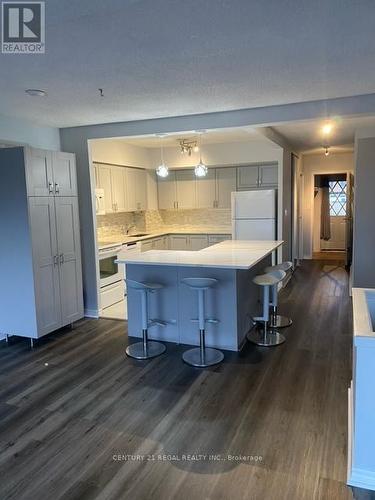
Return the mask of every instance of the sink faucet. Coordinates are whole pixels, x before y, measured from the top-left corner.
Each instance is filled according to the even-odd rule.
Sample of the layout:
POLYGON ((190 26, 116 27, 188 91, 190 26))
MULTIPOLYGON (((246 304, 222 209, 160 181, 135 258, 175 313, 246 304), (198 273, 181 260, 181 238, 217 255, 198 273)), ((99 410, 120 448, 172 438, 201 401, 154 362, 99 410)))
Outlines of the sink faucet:
POLYGON ((126 229, 126 235, 130 235, 129 234, 131 228, 134 228, 137 227, 133 224, 131 224, 127 226, 126 229))

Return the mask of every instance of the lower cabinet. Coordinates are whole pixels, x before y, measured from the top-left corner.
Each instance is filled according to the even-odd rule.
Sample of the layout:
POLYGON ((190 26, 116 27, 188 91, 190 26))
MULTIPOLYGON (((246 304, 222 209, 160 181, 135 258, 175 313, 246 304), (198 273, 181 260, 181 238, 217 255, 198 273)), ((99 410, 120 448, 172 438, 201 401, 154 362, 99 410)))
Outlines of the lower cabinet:
POLYGON ((83 316, 83 299, 81 265, 81 255, 77 197, 29 197, 29 208, 33 259, 38 335, 40 337, 61 327, 70 324, 83 316))
POLYGON ((231 235, 227 234, 229 235, 208 235, 208 242, 209 246, 220 243, 220 242, 230 240, 232 239, 231 235))
POLYGON ((171 235, 144 240, 141 243, 141 250, 142 252, 150 250, 168 250, 190 251, 198 251, 225 240, 231 240, 231 234, 223 235, 201 234, 169 234, 171 235))

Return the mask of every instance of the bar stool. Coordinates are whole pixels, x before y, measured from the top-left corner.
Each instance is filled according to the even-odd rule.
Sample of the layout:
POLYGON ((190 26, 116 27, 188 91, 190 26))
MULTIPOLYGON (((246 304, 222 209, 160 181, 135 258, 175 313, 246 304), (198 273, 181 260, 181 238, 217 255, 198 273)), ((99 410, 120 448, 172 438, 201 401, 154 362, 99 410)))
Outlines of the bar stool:
MULTIPOLYGON (((274 328, 283 328, 291 326, 292 322, 291 318, 284 316, 278 314, 278 286, 276 285, 272 287, 272 301, 270 302, 271 310, 270 326, 274 328)), ((277 265, 265 267, 264 273, 269 273, 275 271, 281 270, 286 273, 293 268, 293 263, 289 261, 285 261, 277 265)))
POLYGON ((133 281, 135 280, 125 279, 127 287, 140 293, 141 299, 141 315, 142 327, 143 341, 131 344, 126 349, 126 354, 130 357, 140 360, 146 360, 160 355, 165 352, 166 346, 159 342, 148 340, 148 328, 156 325, 165 326, 166 323, 160 320, 155 319, 153 320, 149 320, 148 315, 148 295, 155 292, 163 287, 163 285, 154 283, 148 283, 133 281))
POLYGON ((205 345, 205 323, 218 323, 219 320, 205 317, 205 292, 217 284, 218 280, 211 278, 183 278, 182 283, 198 293, 198 319, 192 319, 193 322, 198 322, 199 326, 200 340, 200 347, 191 349, 184 352, 182 357, 185 362, 191 366, 203 368, 220 363, 225 358, 222 352, 213 348, 207 348, 205 345))
POLYGON ((256 325, 247 335, 248 340, 260 346, 276 346, 285 342, 285 337, 275 329, 269 326, 270 294, 270 288, 278 284, 285 278, 286 274, 283 270, 277 270, 270 273, 256 276, 253 280, 254 283, 262 287, 263 287, 263 315, 259 317, 254 317, 253 322, 262 322, 264 325, 256 325))

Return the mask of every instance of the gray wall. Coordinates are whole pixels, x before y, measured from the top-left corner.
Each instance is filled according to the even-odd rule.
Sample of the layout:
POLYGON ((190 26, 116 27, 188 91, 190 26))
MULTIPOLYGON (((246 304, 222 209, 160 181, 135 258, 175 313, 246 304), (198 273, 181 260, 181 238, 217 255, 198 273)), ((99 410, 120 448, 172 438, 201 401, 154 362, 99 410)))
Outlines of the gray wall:
POLYGON ((0 115, 0 142, 8 144, 17 144, 21 145, 26 144, 38 148, 53 150, 60 150, 60 142, 59 129, 57 128, 40 126, 30 122, 10 117, 5 117, 0 115))
POLYGON ((352 270, 354 287, 375 287, 375 137, 359 138, 356 141, 355 161, 354 180, 355 184, 354 205, 354 235, 353 258, 352 270))

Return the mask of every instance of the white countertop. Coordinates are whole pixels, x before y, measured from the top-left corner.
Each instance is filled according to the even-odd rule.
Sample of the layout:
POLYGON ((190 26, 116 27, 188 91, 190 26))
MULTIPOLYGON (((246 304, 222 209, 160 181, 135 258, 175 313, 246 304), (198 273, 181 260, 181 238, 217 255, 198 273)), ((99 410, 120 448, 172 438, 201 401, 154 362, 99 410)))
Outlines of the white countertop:
POLYGON ((355 344, 359 343, 361 338, 375 340, 375 335, 371 317, 371 311, 369 307, 375 312, 375 289, 354 288, 352 289, 353 307, 353 329, 355 344))
POLYGON ((199 251, 150 250, 145 252, 129 253, 123 252, 119 254, 118 263, 125 264, 158 265, 165 266, 183 266, 208 267, 234 269, 249 269, 255 265, 265 257, 282 245, 283 241, 245 241, 238 240, 234 241, 227 241, 211 246, 199 251))
MULTIPOLYGON (((199 227, 193 226, 177 227, 172 226, 170 227, 166 227, 159 230, 148 232, 146 236, 138 237, 123 235, 119 235, 109 236, 105 238, 101 238, 98 242, 99 249, 103 249, 131 242, 135 242, 168 235, 171 234, 197 234, 220 235, 231 235, 231 227, 215 226, 205 226, 199 227)), ((139 233, 146 232, 140 230, 139 233)))

